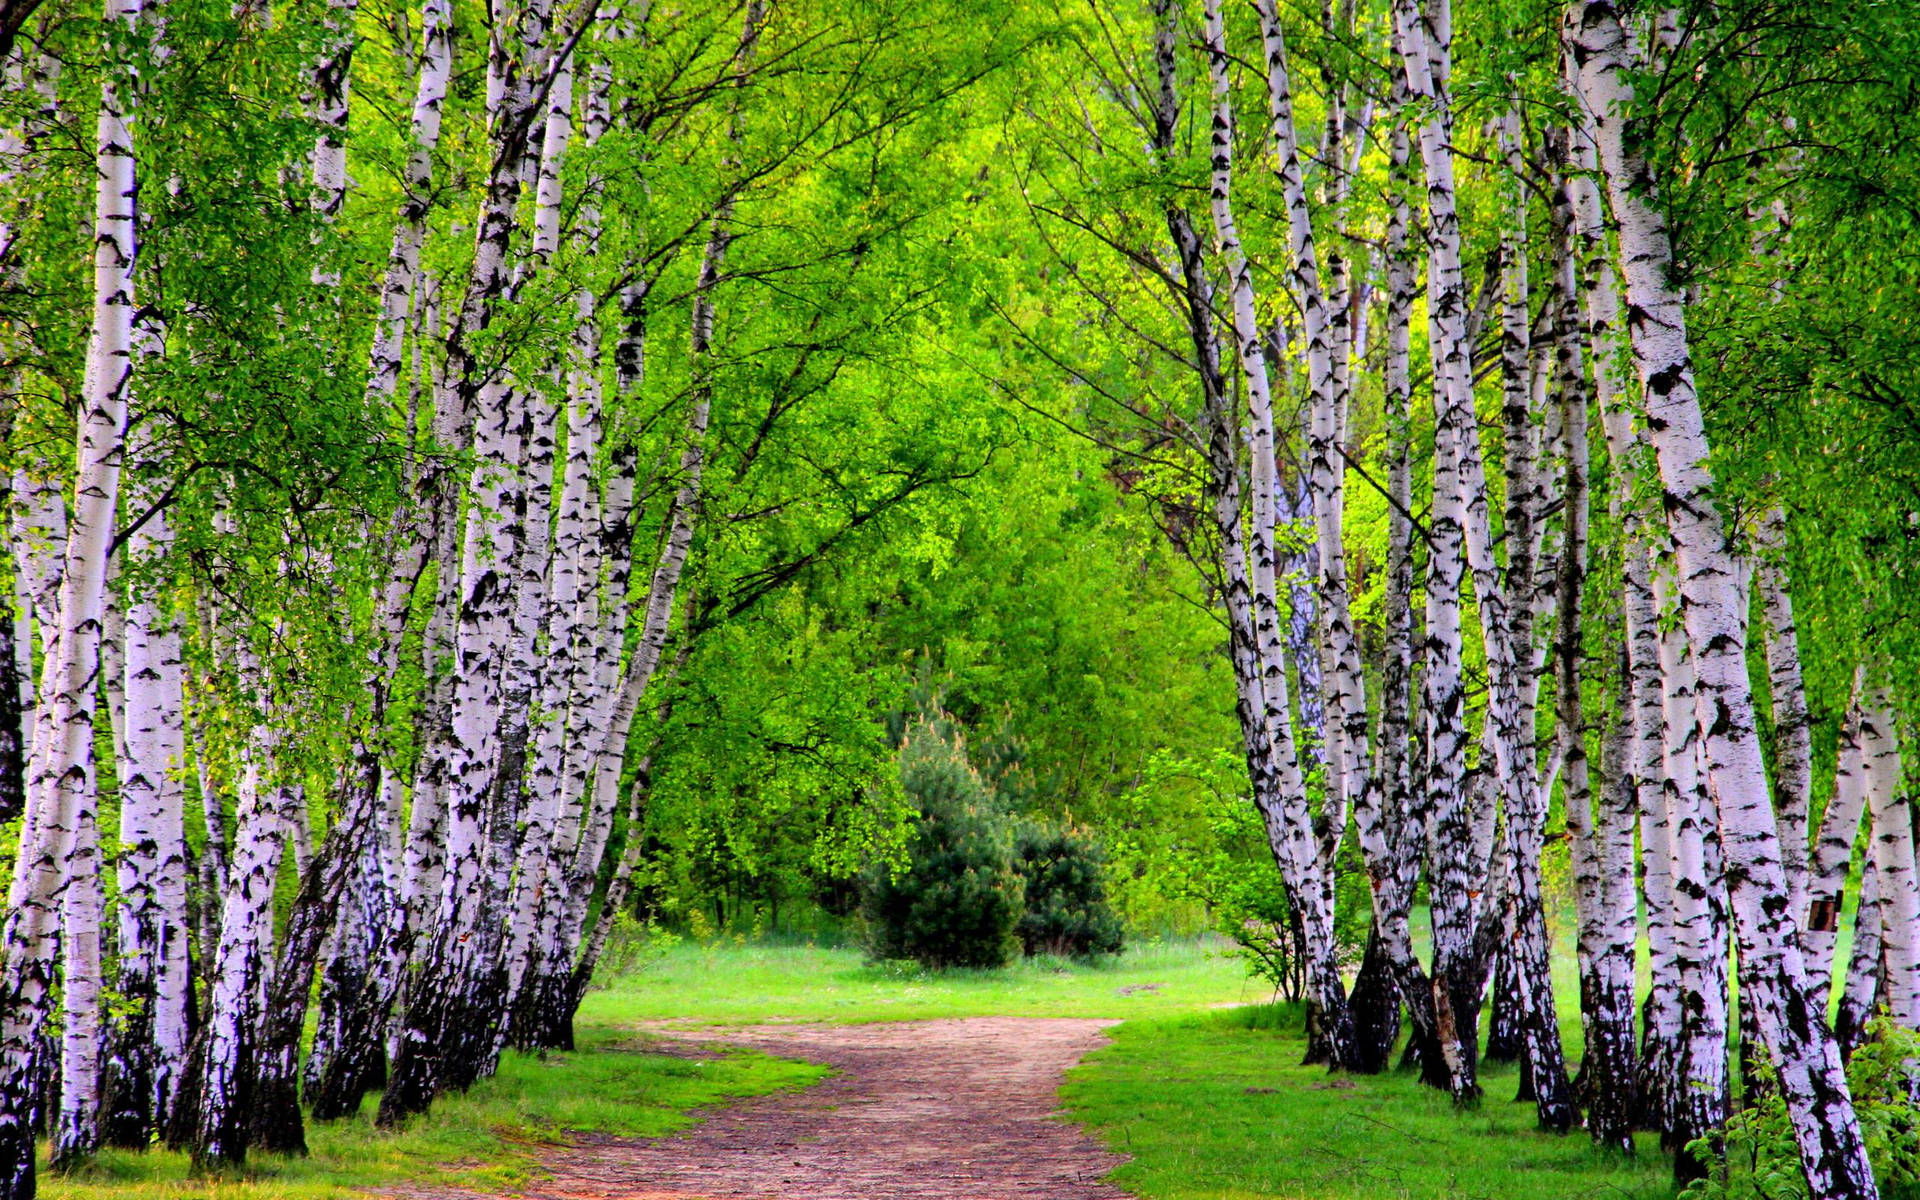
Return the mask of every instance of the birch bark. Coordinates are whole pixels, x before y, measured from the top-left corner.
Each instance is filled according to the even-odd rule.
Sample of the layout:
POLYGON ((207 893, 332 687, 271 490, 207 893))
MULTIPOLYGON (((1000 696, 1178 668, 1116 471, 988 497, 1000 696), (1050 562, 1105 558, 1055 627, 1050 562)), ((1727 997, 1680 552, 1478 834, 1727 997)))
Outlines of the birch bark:
POLYGON ((1800 935, 1806 966, 1811 1002, 1823 1013, 1827 1004, 1848 871, 1868 800, 1866 745, 1866 672, 1864 666, 1856 670, 1851 703, 1840 730, 1834 794, 1824 811, 1806 878, 1804 917, 1800 935))
MULTIPOLYGON (((107 1066, 105 1137, 113 1144, 143 1149, 165 1121, 186 1057, 192 1005, 187 902, 188 853, 185 835, 185 752, 182 650, 179 630, 160 583, 138 590, 127 609, 124 666, 127 698, 126 757, 119 765, 120 813, 118 884, 119 990, 124 1003, 107 1066)), ((127 542, 127 555, 135 563, 164 563, 173 538, 167 512, 156 512, 127 542)))
MULTIPOLYGON (((1252 599, 1268 740, 1280 745, 1287 721, 1284 642, 1278 603, 1276 524, 1279 511, 1272 402, 1250 266, 1239 239, 1231 205, 1233 120, 1228 56, 1219 0, 1206 5, 1206 38, 1213 95, 1211 204, 1216 241, 1227 268, 1231 327, 1248 394, 1251 513, 1249 543, 1252 599)), ((1306 933, 1310 1060, 1347 1070, 1355 1064, 1354 1033, 1334 940, 1330 862, 1314 834, 1304 791, 1288 788, 1280 797, 1279 819, 1288 852, 1289 881, 1306 933)), ((1331 349, 1327 341, 1325 309, 1311 262, 1312 237, 1299 170, 1283 49, 1274 42, 1277 32, 1268 34, 1268 72, 1283 189, 1290 212, 1295 282, 1307 298, 1306 336, 1314 380, 1316 437, 1338 417, 1330 408, 1331 349), (1304 258, 1301 253, 1303 224, 1306 228, 1304 258)), ((1344 629, 1344 573, 1339 571, 1338 500, 1326 477, 1334 471, 1316 460, 1331 449, 1321 441, 1312 467, 1315 514, 1320 523, 1321 621, 1344 629), (1338 572, 1339 612, 1328 601, 1333 573, 1338 572), (1332 508, 1332 563, 1325 528, 1332 508)), ((1333 738, 1344 757, 1348 737, 1333 738)), ((1341 778, 1350 775, 1344 762, 1335 768, 1341 778)), ((1366 753, 1363 719, 1360 752, 1366 753)))
POLYGON ((1393 22, 1407 92, 1426 112, 1417 131, 1428 195, 1428 309, 1436 426, 1430 533, 1425 680, 1431 762, 1428 784, 1433 815, 1431 872, 1435 1007, 1455 1098, 1466 1102, 1478 1095, 1474 1064, 1481 978, 1473 946, 1480 882, 1465 761, 1467 741, 1461 661, 1462 635, 1461 591, 1466 578, 1470 490, 1464 448, 1475 436, 1467 299, 1460 260, 1460 230, 1455 208, 1450 109, 1447 102, 1448 10, 1444 3, 1425 13, 1411 0, 1395 0, 1393 22))
POLYGON ((1706 433, 1690 364, 1683 299, 1672 283, 1673 252, 1651 172, 1626 127, 1634 120, 1635 97, 1627 78, 1636 57, 1612 0, 1576 0, 1568 8, 1562 34, 1576 67, 1576 92, 1591 122, 1619 229, 1634 356, 1645 391, 1648 423, 1665 493, 1663 504, 1678 563, 1683 615, 1699 681, 1709 790, 1717 810, 1742 967, 1742 995, 1751 998, 1780 1083, 1811 1193, 1837 1199, 1878 1196, 1834 1041, 1821 1011, 1812 1004, 1788 895, 1746 670, 1741 590, 1707 460, 1706 433))
POLYGON ((1563 539, 1558 556, 1558 611, 1555 642, 1558 745, 1570 832, 1589 814, 1594 879, 1583 892, 1587 910, 1580 915, 1587 973, 1581 992, 1586 1054, 1581 1068, 1589 1100, 1587 1125, 1595 1142, 1631 1153, 1640 1111, 1634 1029, 1637 894, 1631 886, 1638 793, 1631 756, 1636 746, 1630 672, 1622 682, 1627 705, 1605 737, 1608 754, 1596 810, 1590 806, 1581 667, 1588 541, 1589 411, 1593 378, 1586 369, 1582 340, 1593 324, 1583 309, 1576 245, 1578 226, 1574 194, 1563 184, 1555 189, 1555 232, 1556 373, 1561 399, 1560 435, 1564 448, 1563 539))
POLYGON ((1835 1036, 1845 1054, 1850 1056, 1867 1038, 1868 1023, 1879 1006, 1884 976, 1882 960, 1883 919, 1879 899, 1878 875, 1873 858, 1870 854, 1862 865, 1860 893, 1845 989, 1834 1021, 1835 1036))
POLYGON ((489 803, 496 791, 491 741, 498 730, 512 588, 509 578, 522 532, 512 520, 519 451, 511 409, 511 388, 480 366, 470 340, 487 326, 509 282, 510 252, 532 125, 553 63, 548 0, 529 0, 497 25, 489 56, 489 87, 493 160, 476 235, 476 251, 462 307, 446 340, 446 386, 438 404, 441 413, 454 427, 464 427, 477 398, 488 401, 476 434, 472 497, 476 510, 467 524, 449 727, 451 731, 446 786, 447 837, 437 916, 427 939, 378 1119, 387 1128, 426 1108, 448 1079, 468 1076, 468 1055, 448 1061, 442 1048, 467 1046, 475 1025, 491 1028, 478 1003, 483 974, 481 925, 486 916, 489 803))
POLYGON ((1775 505, 1761 522, 1755 538, 1759 559, 1757 581, 1762 590, 1766 628, 1766 649, 1773 714, 1773 752, 1775 767, 1775 805, 1792 912, 1803 913, 1808 865, 1809 806, 1812 768, 1811 722, 1802 674, 1792 599, 1786 571, 1787 530, 1784 510, 1775 505))
POLYGON ((1676 1171, 1689 1178, 1704 1167, 1684 1155, 1686 1144, 1723 1125, 1729 1110, 1727 975, 1727 932, 1714 900, 1725 886, 1712 845, 1712 809, 1702 771, 1699 741, 1697 685, 1685 632, 1674 623, 1678 601, 1669 575, 1654 576, 1655 601, 1661 619, 1660 656, 1663 685, 1663 755, 1673 883, 1676 900, 1675 931, 1683 1034, 1677 1059, 1669 1137, 1673 1149, 1681 1152, 1676 1171))
MULTIPOLYGON (((126 401, 132 365, 137 224, 134 210, 136 163, 132 119, 138 91, 136 61, 130 56, 141 13, 140 0, 110 0, 104 11, 108 46, 95 144, 94 296, 85 385, 78 421, 75 497, 59 589, 59 636, 45 662, 37 720, 34 788, 43 795, 31 798, 4 933, 5 963, 0 975, 0 1198, 29 1200, 34 1191, 33 1137, 27 1121, 35 1089, 33 1056, 50 1008, 55 948, 53 933, 62 880, 91 867, 97 889, 97 860, 86 857, 97 808, 92 751, 108 559, 118 498, 126 401)), ((66 1121, 56 1138, 71 1136, 66 1121)))
POLYGON ((1911 803, 1901 793, 1902 764, 1895 718, 1888 686, 1878 681, 1868 688, 1862 735, 1872 831, 1871 857, 1877 879, 1883 971, 1883 1001, 1891 1019, 1903 1029, 1920 1029, 1920 879, 1916 875, 1911 803))
POLYGON ((277 778, 280 735, 271 714, 272 690, 256 654, 243 635, 236 642, 236 665, 254 699, 253 724, 247 735, 237 787, 234 853, 211 973, 207 1022, 202 1038, 192 1151, 195 1162, 206 1165, 243 1163, 251 1136, 254 1060, 273 938, 274 890, 286 844, 287 786, 277 778))

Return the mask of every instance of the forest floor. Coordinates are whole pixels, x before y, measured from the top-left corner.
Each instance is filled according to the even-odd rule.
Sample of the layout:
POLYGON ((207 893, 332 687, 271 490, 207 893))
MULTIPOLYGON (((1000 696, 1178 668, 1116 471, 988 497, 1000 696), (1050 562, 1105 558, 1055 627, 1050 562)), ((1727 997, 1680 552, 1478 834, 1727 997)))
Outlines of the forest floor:
POLYGON ((666 1033, 674 1045, 696 1054, 718 1046, 742 1047, 831 1067, 836 1074, 809 1089, 764 1097, 708 1114, 700 1125, 675 1137, 642 1140, 594 1137, 542 1158, 552 1177, 529 1188, 527 1200, 577 1200, 605 1197, 627 1200, 1030 1200, 1125 1200, 1128 1194, 1102 1180, 1123 1160, 1060 1116, 1059 1092, 1065 1070, 1106 1040, 1103 1030, 1116 1022, 1082 1018, 974 1017, 847 1025, 763 1025, 693 1035, 666 1033))
MULTIPOLYGON (((1534 1132, 1531 1105, 1513 1103, 1513 1068, 1488 1067, 1483 1104, 1466 1114, 1404 1073, 1343 1079, 1302 1065, 1298 1012, 1267 1004, 1269 992, 1212 943, 1147 943, 1098 966, 1034 960, 1000 971, 932 971, 863 962, 857 950, 734 941, 674 945, 645 958, 589 998, 580 1015, 578 1053, 506 1056, 500 1073, 394 1135, 372 1129, 369 1108, 358 1119, 310 1129, 311 1158, 255 1157, 246 1172, 222 1181, 192 1177, 179 1155, 109 1152, 86 1174, 47 1181, 48 1200, 340 1200, 373 1191, 399 1197, 520 1196, 545 1200, 1012 1200, 1456 1200, 1659 1200, 1672 1195, 1668 1161, 1649 1140, 1634 1160, 1598 1153, 1581 1133, 1559 1138, 1534 1132)), ((1578 1020, 1562 1023, 1577 1056, 1578 1020)))

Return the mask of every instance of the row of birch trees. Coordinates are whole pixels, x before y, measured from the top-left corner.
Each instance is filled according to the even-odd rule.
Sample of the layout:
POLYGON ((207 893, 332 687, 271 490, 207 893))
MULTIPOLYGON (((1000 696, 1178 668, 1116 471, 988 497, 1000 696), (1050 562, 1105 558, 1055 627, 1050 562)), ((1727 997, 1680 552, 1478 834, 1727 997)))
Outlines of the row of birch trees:
MULTIPOLYGON (((1637 1131, 1656 1130, 1686 1179, 1708 1165, 1688 1150, 1756 1096, 1769 1063, 1813 1197, 1872 1197, 1877 1189, 1843 1069, 1876 1013, 1920 1029, 1920 915, 1901 697, 1912 697, 1899 516, 1837 581, 1854 613, 1835 620, 1831 544, 1850 537, 1791 465, 1870 440, 1888 401, 1804 366, 1766 403, 1830 413, 1818 439, 1703 395, 1694 324, 1704 312, 1716 352, 1807 318, 1794 273, 1848 253, 1796 219, 1795 207, 1863 203, 1826 172, 1858 172, 1852 122, 1899 106, 1848 30, 1793 5, 1640 6, 1605 0, 1481 7, 1454 0, 1146 1, 1084 6, 1057 68, 1072 84, 1032 109, 1024 183, 1031 214, 1085 316, 1069 333, 1031 308, 1007 316, 1015 338, 1079 383, 1082 419, 1129 457, 1164 530, 1207 574, 1226 629, 1250 790, 1297 920, 1311 1060, 1359 1073, 1388 1069, 1403 1027, 1423 1081, 1473 1103, 1483 1058, 1513 1059, 1541 1126, 1632 1152, 1637 1131), (1341 942, 1342 879, 1356 850, 1365 875, 1363 953, 1341 942), (1554 991, 1556 936, 1576 949, 1578 996, 1554 991), (1796 617, 1802 579, 1820 596, 1819 644, 1796 617), (1709 442, 1710 414, 1736 429, 1733 464, 1709 442), (1809 705, 1809 649, 1830 699, 1809 705), (1560 912, 1543 866, 1569 871, 1560 912), (1846 912, 1852 949, 1835 962, 1846 912)), ((1910 470, 1893 501, 1913 511, 1910 470)))
POLYGON ((889 181, 943 152, 949 104, 1003 57, 994 35, 953 43, 945 10, 533 0, 488 4, 114 0, 103 10, 9 5, 0 196, 13 608, 0 695, 4 813, 18 830, 0 978, 0 1195, 33 1196, 37 1137, 57 1170, 83 1163, 102 1145, 183 1147, 208 1168, 304 1148, 303 1122, 351 1116, 378 1090, 378 1123, 393 1126, 494 1071, 504 1050, 571 1046, 573 1017, 640 865, 653 743, 696 642, 985 462, 992 438, 942 434, 943 410, 907 387, 907 339, 930 305, 900 270, 935 205, 889 181))
MULTIPOLYGON (((0 376, 14 620, 0 631, 0 815, 17 829, 0 977, 0 1200, 33 1195, 36 1139, 62 1169, 108 1145, 185 1147, 206 1168, 303 1148, 303 1124, 377 1108, 391 1127, 492 1072, 506 1051, 567 1046, 585 987, 645 869, 650 797, 691 673, 757 680, 767 648, 729 631, 774 604, 804 636, 829 623, 792 600, 798 582, 902 540, 887 569, 936 577, 948 553, 927 512, 1044 443, 1007 434, 1021 420, 1084 435, 1198 580, 1236 712, 1247 787, 1298 926, 1311 1059, 1348 1072, 1407 1065, 1464 1105, 1480 1098, 1482 1061, 1512 1058, 1542 1127, 1626 1151, 1653 1130, 1682 1169, 1768 1077, 1785 1107, 1812 1196, 1877 1194, 1843 1064, 1876 1029, 1920 1027, 1920 900, 1903 745, 1920 621, 1911 427, 1914 168, 1899 14, 1770 0, 1690 7, 1468 0, 1156 0, 1000 7, 751 0, 665 7, 639 0, 108 0, 104 10, 15 0, 0 8, 0 376), (1558 941, 1573 944, 1578 993, 1554 991, 1558 941)), ((796 803, 847 873, 903 814, 839 741, 878 740, 877 699, 783 742, 821 776, 796 803)))

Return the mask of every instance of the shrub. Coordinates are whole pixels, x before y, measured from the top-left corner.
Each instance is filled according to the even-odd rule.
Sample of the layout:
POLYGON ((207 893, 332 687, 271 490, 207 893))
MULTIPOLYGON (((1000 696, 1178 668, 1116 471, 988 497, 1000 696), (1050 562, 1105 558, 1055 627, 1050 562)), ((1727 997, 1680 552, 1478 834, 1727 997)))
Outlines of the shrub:
POLYGON ((1103 856, 1099 848, 1085 837, 1066 831, 1031 830, 1019 840, 1016 863, 1025 883, 1026 911, 1017 925, 1026 955, 1049 954, 1080 959, 1120 953, 1123 938, 1120 923, 1108 904, 1102 877, 1103 856))
POLYGON ((899 756, 902 789, 918 816, 904 871, 882 864, 869 868, 862 877, 861 912, 867 924, 868 950, 877 959, 911 959, 929 967, 998 967, 1007 964, 1018 945, 1014 930, 1023 910, 1024 888, 1014 864, 1010 824, 992 792, 969 763, 958 733, 924 718, 908 726, 899 756))
MULTIPOLYGON (((1870 1039, 1853 1054, 1847 1069, 1848 1084, 1882 1196, 1907 1197, 1920 1192, 1920 1108, 1914 1101, 1914 1073, 1920 1057, 1920 1035, 1899 1028, 1883 1016, 1870 1025, 1870 1039)), ((1761 1058, 1760 1103, 1731 1115, 1723 1132, 1693 1141, 1686 1150, 1708 1169, 1705 1177, 1692 1180, 1680 1200, 1805 1200, 1807 1189, 1787 1113, 1772 1065, 1761 1058)))

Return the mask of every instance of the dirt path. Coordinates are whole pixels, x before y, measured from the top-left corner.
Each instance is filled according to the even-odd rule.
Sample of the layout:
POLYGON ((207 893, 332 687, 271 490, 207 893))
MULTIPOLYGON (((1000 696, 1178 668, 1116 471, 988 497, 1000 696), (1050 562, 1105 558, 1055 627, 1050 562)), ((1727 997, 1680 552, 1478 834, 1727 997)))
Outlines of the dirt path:
POLYGON ((531 1187, 527 1196, 550 1200, 1122 1200, 1127 1194, 1101 1180, 1120 1160, 1058 1114, 1057 1091, 1064 1071, 1103 1042, 1108 1020, 975 1018, 845 1026, 815 1025, 765 1026, 715 1032, 660 1032, 692 1050, 705 1045, 738 1045, 836 1067, 840 1074, 804 1091, 759 1098, 707 1114, 703 1123, 679 1135, 653 1140, 596 1139, 545 1158, 554 1178, 531 1187))

